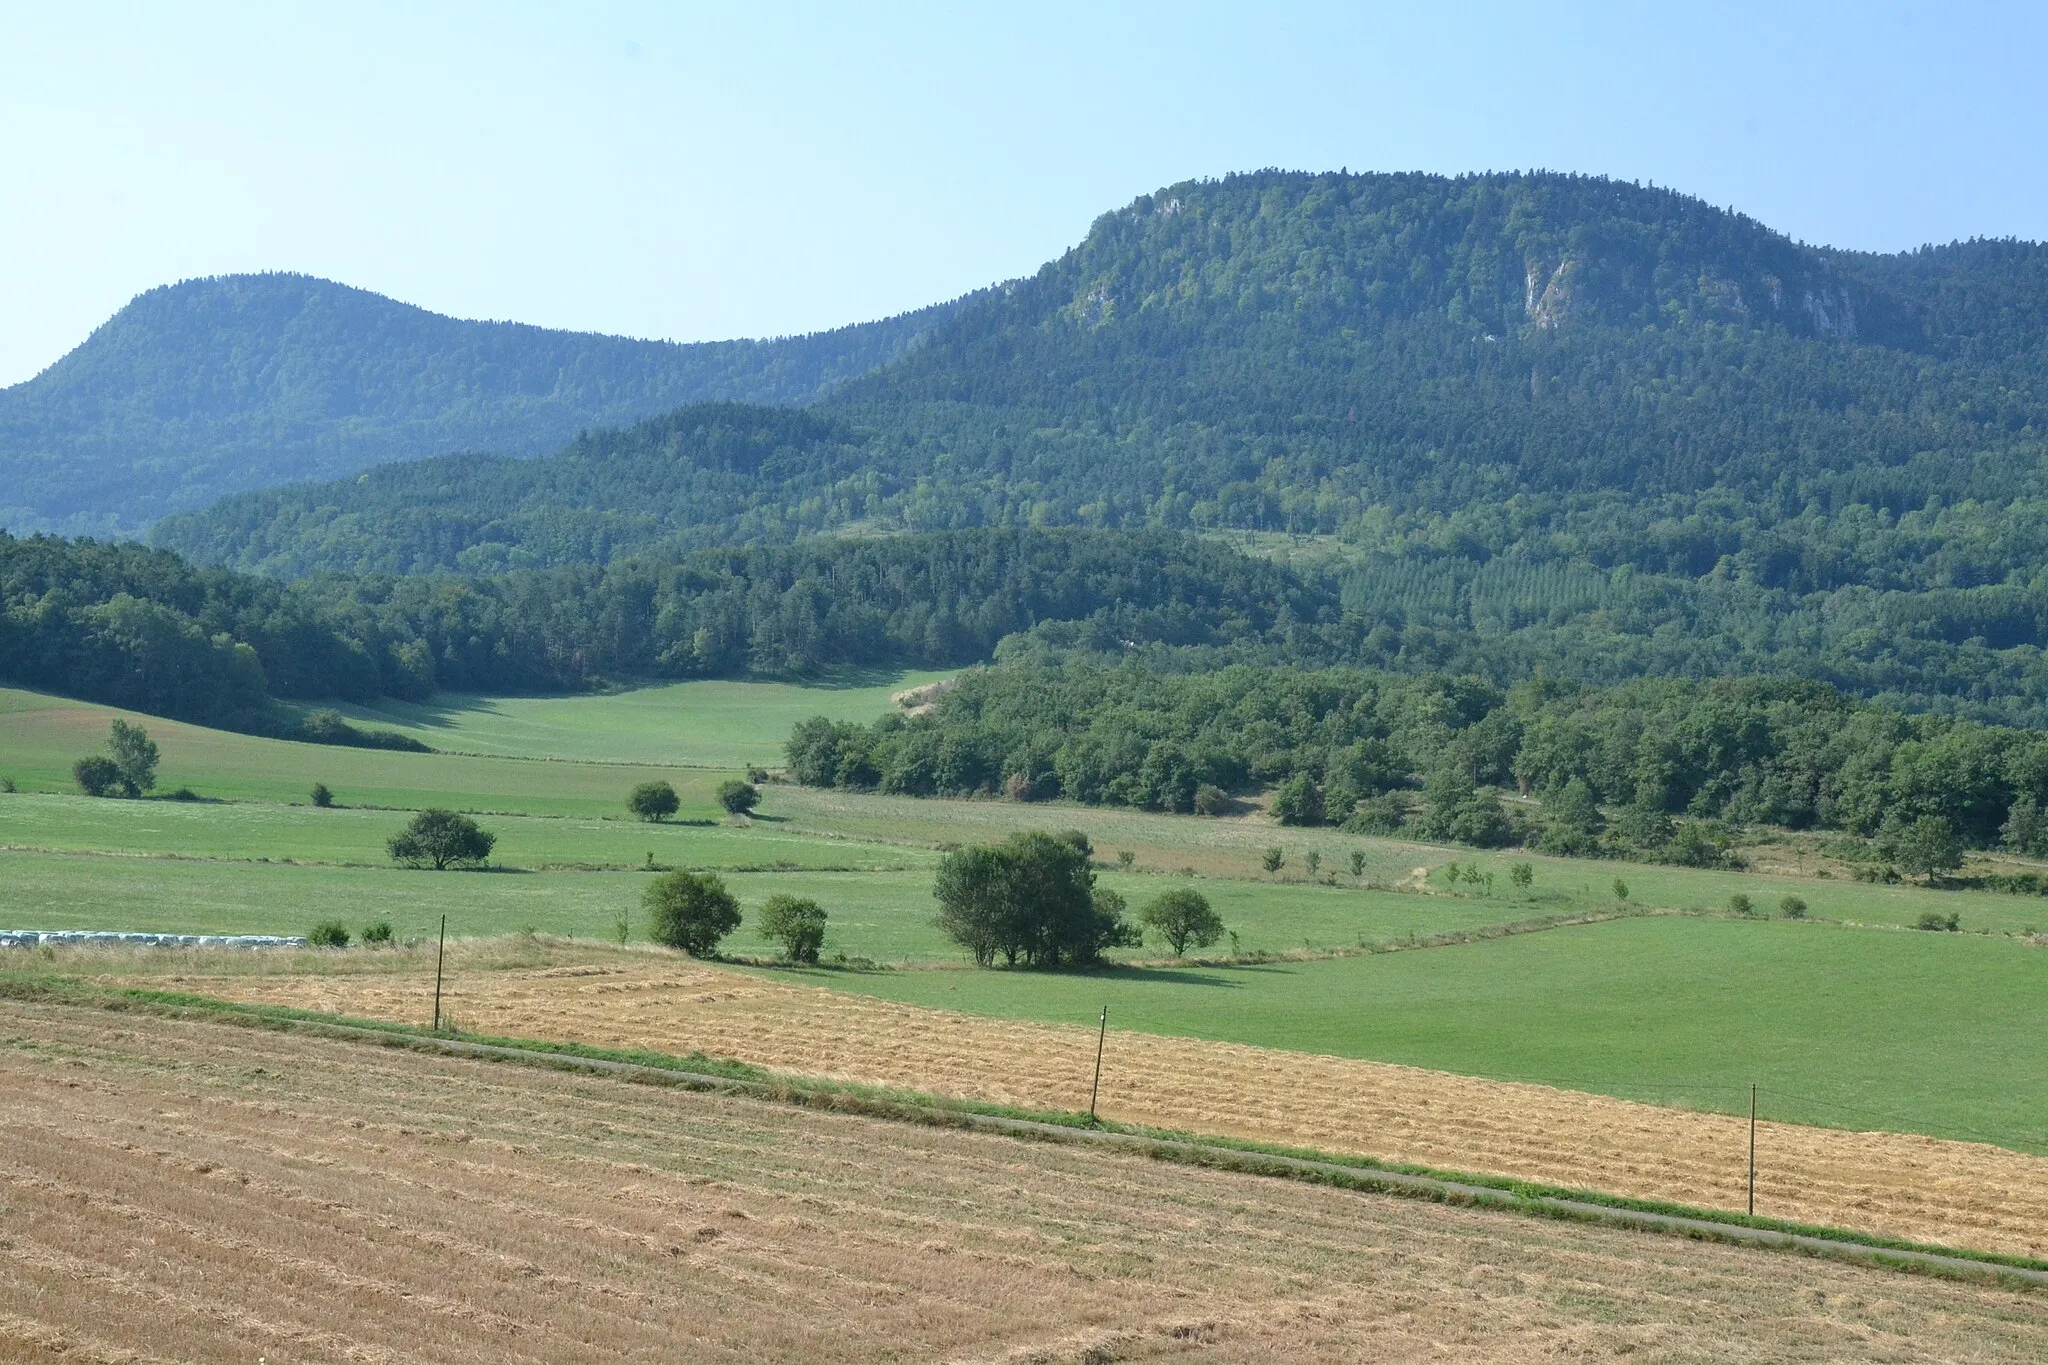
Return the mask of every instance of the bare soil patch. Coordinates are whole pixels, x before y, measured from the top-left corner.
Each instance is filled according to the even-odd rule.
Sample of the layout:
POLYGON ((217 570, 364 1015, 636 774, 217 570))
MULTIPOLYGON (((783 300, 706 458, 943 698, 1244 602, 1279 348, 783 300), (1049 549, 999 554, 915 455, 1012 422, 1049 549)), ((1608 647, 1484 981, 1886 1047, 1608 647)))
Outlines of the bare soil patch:
MULTIPOLYGON (((1726 1209, 1745 1206, 1747 1121, 1538 1086, 1478 1079, 1402 1066, 1216 1042, 1111 1032, 1099 1111, 1118 1120, 1726 1209)), ((577 968, 465 972, 449 990, 448 1009, 471 1032, 733 1058, 784 1071, 1037 1108, 1086 1109, 1096 1042, 1094 1030, 949 1013, 781 983, 730 969, 627 954, 577 968)), ((2048 1160, 1985 1144, 1764 1122, 1759 1129, 1759 1213, 1951 1246, 2048 1256, 2048 1160)), ((188 977, 177 988, 232 999, 423 1024, 431 1016, 431 975, 188 977)))
POLYGON ((1610 1229, 1540 1221, 1164 1165, 1110 1153, 1042 1145, 232 1027, 7 1002, 0 1011, 0 1219, 0 1361, 820 1361, 902 1359, 1006 1362, 1336 1360, 1550 1361, 1563 1358, 2032 1361, 2048 1357, 2048 1310, 2035 1295, 1610 1229))

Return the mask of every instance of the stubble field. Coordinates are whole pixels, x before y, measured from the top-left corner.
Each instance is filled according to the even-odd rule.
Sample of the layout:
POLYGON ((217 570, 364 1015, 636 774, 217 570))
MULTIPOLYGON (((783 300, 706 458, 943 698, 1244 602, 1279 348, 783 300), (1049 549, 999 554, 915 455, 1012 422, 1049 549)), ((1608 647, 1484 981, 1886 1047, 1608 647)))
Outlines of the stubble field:
MULTIPOLYGON (((1119 1030, 1111 1039, 1102 1076, 1101 1113, 1122 1121, 1728 1209, 1744 1206, 1747 1126, 1738 1118, 1355 1059, 1119 1030)), ((729 1058, 780 1070, 1037 1109, 1086 1110, 1096 1041, 1094 1029, 980 1017, 867 999, 639 953, 577 951, 565 946, 545 953, 556 965, 458 971, 445 1005, 465 1032, 729 1058)), ((1781 1218, 1848 1227, 1879 1235, 2034 1256, 2048 1255, 2048 1160, 1991 1145, 1766 1122, 1760 1140, 1759 1211, 1781 1218)), ((351 973, 287 974, 251 969, 220 975, 178 973, 136 980, 206 996, 420 1025, 431 1015, 432 979, 426 973, 379 971, 369 962, 351 973)))
POLYGON ((820 1361, 898 1359, 1002 1362, 1336 1360, 1548 1361, 1596 1356, 1668 1361, 1744 1359, 2021 1362, 2048 1356, 2048 1316, 2035 1295, 1603 1228, 1517 1218, 1008 1140, 222 1026, 11 1003, 0 1005, 0 1195, 8 1295, 0 1310, 0 1359, 15 1361, 820 1361))

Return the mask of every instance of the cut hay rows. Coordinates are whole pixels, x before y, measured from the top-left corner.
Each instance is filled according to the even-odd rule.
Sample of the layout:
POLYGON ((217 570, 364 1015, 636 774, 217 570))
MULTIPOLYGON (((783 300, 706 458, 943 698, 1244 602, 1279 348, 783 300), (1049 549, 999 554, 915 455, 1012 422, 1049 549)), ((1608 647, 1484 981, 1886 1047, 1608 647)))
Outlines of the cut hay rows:
POLYGON ((1086 1151, 230 1027, 7 1002, 0 1010, 0 1361, 538 1362, 1291 1360, 1509 1362, 1628 1356, 1648 1360, 1941 1359, 1999 1365, 2048 1358, 2048 1309, 2025 1293, 1659 1237, 1366 1196, 1086 1151))
MULTIPOLYGON (((1746 1193, 1746 1121, 1531 1085, 1484 1080, 1388 1064, 1188 1039, 1111 1032, 1099 1111, 1117 1120, 1726 1209, 1742 1209, 1746 1193)), ((733 1058, 780 1070, 1034 1108, 1086 1110, 1095 1042, 1094 1030, 962 1015, 777 983, 708 966, 615 964, 465 974, 449 995, 451 1014, 469 1032, 733 1058)), ((1759 1127, 1758 1212, 1772 1216, 1948 1245, 2039 1256, 2048 1254, 2048 1160, 1990 1146, 1909 1135, 1851 1132, 1766 1122, 1759 1127)), ((229 998, 422 1024, 431 1015, 431 981, 411 976, 187 978, 179 988, 229 998)))

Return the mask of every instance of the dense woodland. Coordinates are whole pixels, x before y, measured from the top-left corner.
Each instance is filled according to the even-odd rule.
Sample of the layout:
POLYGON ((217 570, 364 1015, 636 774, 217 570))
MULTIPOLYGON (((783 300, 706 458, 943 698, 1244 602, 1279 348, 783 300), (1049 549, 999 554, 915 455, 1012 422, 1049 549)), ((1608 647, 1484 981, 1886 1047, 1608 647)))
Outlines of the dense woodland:
POLYGON ((1727 826, 1754 823, 1837 830, 1874 839, 1877 852, 1911 863, 1914 838, 2048 854, 2048 736, 1860 704, 1823 685, 1786 680, 1640 681, 1606 689, 1538 679, 1500 690, 1471 677, 1233 667, 1196 674, 1165 674, 1136 661, 1113 667, 1073 660, 971 671, 921 715, 892 712, 870 726, 819 719, 800 724, 787 744, 790 775, 806 784, 918 795, 987 795, 1224 814, 1233 795, 1275 788, 1273 811, 1284 822, 1497 846, 1522 842, 1560 853, 1632 852, 1710 866, 1726 858, 1727 826))
POLYGON ((134 534, 169 512, 203 507, 224 495, 293 481, 349 475, 372 465, 470 449, 525 456, 552 450, 584 429, 626 423, 692 402, 806 403, 900 355, 958 303, 804 337, 682 345, 445 317, 358 289, 291 273, 191 280, 141 294, 66 356, 29 381, 0 390, 0 529, 134 534))
POLYGON ((621 560, 608 567, 516 572, 497 576, 330 577, 287 583, 191 564, 129 543, 0 538, 0 675, 13 681, 172 716, 232 725, 263 707, 264 698, 369 700, 380 695, 422 699, 436 691, 572 690, 649 678, 809 676, 844 667, 963 664, 990 658, 1001 640, 1047 622, 1069 622, 1107 636, 1194 648, 1271 635, 1293 621, 1335 617, 1335 596, 1280 567, 1189 536, 1066 531, 943 534, 703 552, 675 561, 621 560))

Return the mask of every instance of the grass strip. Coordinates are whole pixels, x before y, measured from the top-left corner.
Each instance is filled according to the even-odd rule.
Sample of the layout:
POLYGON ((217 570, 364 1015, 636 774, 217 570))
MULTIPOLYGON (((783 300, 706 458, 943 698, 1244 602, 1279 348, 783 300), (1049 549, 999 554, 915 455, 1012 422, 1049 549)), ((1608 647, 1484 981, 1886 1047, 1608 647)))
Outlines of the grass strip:
POLYGON ((1177 1163, 1568 1220, 1602 1222, 1704 1239, 1838 1257, 1897 1270, 2000 1280, 2048 1289, 2048 1260, 1896 1239, 1839 1228, 1403 1163, 1101 1120, 1084 1113, 1038 1110, 785 1074, 732 1060, 530 1039, 438 1032, 420 1026, 151 989, 97 987, 69 978, 0 976, 0 999, 156 1014, 311 1033, 335 1039, 594 1073, 700 1091, 718 1090, 807 1107, 931 1126, 980 1128, 1031 1139, 1106 1144, 1177 1163))

